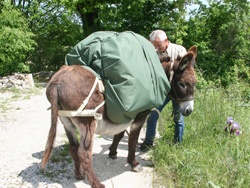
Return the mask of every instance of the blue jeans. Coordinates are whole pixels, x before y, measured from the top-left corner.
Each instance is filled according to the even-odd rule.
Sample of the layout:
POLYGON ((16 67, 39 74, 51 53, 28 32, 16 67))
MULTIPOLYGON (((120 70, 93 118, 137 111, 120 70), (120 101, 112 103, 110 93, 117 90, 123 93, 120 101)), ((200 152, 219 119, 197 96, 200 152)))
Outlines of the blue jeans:
MULTIPOLYGON (((170 100, 172 101, 173 111, 175 127, 174 141, 175 143, 182 142, 182 140, 184 132, 184 116, 180 113, 179 109, 179 105, 173 100, 170 99, 169 95, 165 100, 163 104, 159 107, 157 109, 161 112, 165 106, 169 103, 170 100)), ((146 130, 146 134, 144 143, 148 145, 152 145, 155 137, 156 131, 157 121, 159 117, 158 113, 156 111, 152 111, 149 116, 147 120, 146 130)))

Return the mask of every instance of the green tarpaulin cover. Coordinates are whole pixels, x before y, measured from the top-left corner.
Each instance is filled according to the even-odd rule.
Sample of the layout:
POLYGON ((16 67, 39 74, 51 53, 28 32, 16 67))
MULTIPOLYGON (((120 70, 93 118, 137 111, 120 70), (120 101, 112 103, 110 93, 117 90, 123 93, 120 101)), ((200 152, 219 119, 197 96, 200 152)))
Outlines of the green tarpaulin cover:
POLYGON ((153 46, 149 41, 140 35, 129 31, 119 33, 108 31, 100 31, 92 34, 80 42, 67 54, 65 59, 67 65, 79 64, 89 69, 95 74, 103 80, 105 88, 105 98, 108 116, 114 123, 125 123, 130 121, 135 118, 138 113, 162 105, 170 89, 169 83, 153 46))

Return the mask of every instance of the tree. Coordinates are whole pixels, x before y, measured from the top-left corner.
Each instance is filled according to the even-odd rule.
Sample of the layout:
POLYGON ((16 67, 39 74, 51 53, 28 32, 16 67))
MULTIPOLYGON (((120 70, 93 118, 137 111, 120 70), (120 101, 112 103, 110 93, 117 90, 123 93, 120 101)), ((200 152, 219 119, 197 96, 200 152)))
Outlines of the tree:
POLYGON ((31 65, 31 72, 50 69, 55 70, 59 68, 64 62, 64 56, 70 49, 74 45, 83 38, 96 31, 103 30, 123 31, 130 30, 147 37, 152 30, 160 28, 162 22, 166 24, 164 18, 169 16, 171 21, 166 28, 171 28, 172 33, 169 35, 174 39, 179 39, 180 44, 182 41, 182 37, 185 33, 185 28, 177 25, 182 24, 182 20, 178 18, 185 18, 184 4, 184 0, 179 2, 163 0, 139 0, 141 1, 128 0, 124 1, 120 0, 73 0, 75 1, 65 0, 11 0, 12 4, 18 8, 26 17, 29 22, 29 26, 36 37, 37 46, 34 53, 29 58, 31 65), (179 19, 179 21, 175 23, 174 19, 179 19), (79 30, 81 26, 83 30, 79 30))
POLYGON ((76 43, 82 39, 82 33, 81 28, 77 22, 74 17, 69 15, 67 10, 62 6, 60 4, 49 1, 44 2, 39 5, 41 11, 32 13, 30 19, 30 23, 32 23, 32 29, 36 35, 36 40, 38 44, 34 54, 29 58, 33 62, 32 71, 51 70, 58 70, 64 63, 65 56, 76 43))
POLYGON ((204 4, 200 4, 198 11, 194 11, 192 16, 188 22, 188 34, 185 39, 185 43, 190 44, 198 44, 200 53, 197 58, 199 62, 199 67, 205 72, 204 76, 208 79, 222 83, 222 85, 226 86, 233 82, 235 82, 242 78, 249 79, 249 62, 249 40, 249 5, 246 0, 236 1, 212 1, 207 8, 204 4))
POLYGON ((167 12, 165 5, 168 4, 166 0, 139 0, 141 1, 128 0, 124 1, 120 0, 76 0, 72 2, 71 0, 58 0, 63 3, 67 8, 78 15, 82 22, 82 26, 84 37, 96 31, 102 30, 106 30, 121 31, 130 30, 138 33, 142 35, 147 36, 154 27, 156 22, 157 22, 164 16, 164 12, 167 12))
POLYGON ((112 1, 114 0, 76 0, 72 2, 71 0, 58 0, 59 3, 63 3, 67 8, 69 10, 73 13, 76 13, 79 17, 80 18, 83 32, 83 35, 86 36, 95 31, 101 30, 101 26, 99 18, 99 14, 100 10, 104 8, 108 5, 110 5, 115 2, 112 1))
POLYGON ((164 15, 165 9, 165 1, 161 0, 143 0, 139 1, 127 0, 122 2, 118 4, 114 4, 102 10, 100 15, 100 19, 104 28, 107 30, 123 31, 130 30, 140 34, 148 38, 149 33, 154 29, 156 25, 155 23, 159 22, 164 15))
POLYGON ((77 42, 82 39, 82 34, 81 27, 78 20, 73 13, 71 16, 66 8, 62 5, 53 0, 13 0, 12 2, 13 6, 16 6, 26 17, 29 27, 35 35, 34 40, 38 43, 33 53, 28 58, 29 62, 31 62, 30 67, 32 72, 36 72, 44 70, 58 70, 64 63, 65 54, 69 52, 72 46, 77 42))
POLYGON ((30 30, 28 26, 27 21, 23 15, 19 11, 15 9, 9 4, 5 4, 1 10, 0 19, 0 75, 4 76, 10 74, 14 72, 29 72, 29 66, 26 60, 29 55, 34 49, 36 43, 33 39, 34 35, 30 30))
MULTIPOLYGON (((164 1, 164 5, 162 5, 164 8, 164 12, 160 13, 162 14, 161 19, 158 23, 158 27, 166 31, 169 40, 175 43, 179 44, 183 44, 183 39, 187 34, 186 30, 187 30, 186 20, 187 10, 187 5, 191 3, 192 1, 181 0, 179 1, 164 1)), ((190 47, 192 46, 187 46, 190 47)))

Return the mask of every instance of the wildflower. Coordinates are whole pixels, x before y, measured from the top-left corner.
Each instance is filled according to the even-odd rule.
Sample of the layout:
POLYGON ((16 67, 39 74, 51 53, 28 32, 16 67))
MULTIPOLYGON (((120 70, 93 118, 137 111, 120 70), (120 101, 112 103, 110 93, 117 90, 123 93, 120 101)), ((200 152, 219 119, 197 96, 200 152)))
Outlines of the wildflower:
POLYGON ((227 125, 228 124, 230 125, 234 122, 232 117, 228 117, 227 121, 227 125))
POLYGON ((240 125, 236 122, 234 121, 232 117, 228 117, 227 120, 228 127, 227 125, 224 129, 225 132, 230 132, 230 134, 234 134, 238 136, 243 133, 240 131, 240 125))
POLYGON ((239 130, 236 130, 235 134, 238 136, 243 133, 239 130))

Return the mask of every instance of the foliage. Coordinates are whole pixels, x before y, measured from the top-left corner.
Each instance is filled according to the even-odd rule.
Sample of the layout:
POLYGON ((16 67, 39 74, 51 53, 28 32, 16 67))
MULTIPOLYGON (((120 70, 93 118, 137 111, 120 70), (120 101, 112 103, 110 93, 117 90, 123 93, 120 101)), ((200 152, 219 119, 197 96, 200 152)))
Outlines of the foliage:
MULTIPOLYGON (((91 33, 101 30, 107 30, 120 31, 131 30, 144 36, 147 38, 150 32, 155 29, 162 29, 166 31, 170 42, 181 44, 187 48, 197 44, 198 48, 197 64, 196 69, 200 72, 198 87, 205 87, 213 82, 218 86, 222 85, 228 87, 232 84, 241 81, 249 82, 250 78, 249 49, 250 44, 249 35, 250 22, 249 15, 249 4, 247 0, 200 1, 198 0, 178 1, 156 0, 143 0, 137 1, 129 0, 125 1, 119 0, 97 0, 93 1, 87 0, 35 0, 31 1, 21 0, 10 1, 14 7, 8 7, 12 11, 18 11, 22 12, 22 16, 18 16, 18 19, 13 18, 17 23, 19 19, 23 19, 24 24, 19 24, 21 29, 6 26, 4 21, 1 21, 1 36, 0 43, 9 44, 4 42, 8 39, 22 41, 27 45, 18 45, 15 49, 21 48, 26 49, 14 57, 12 49, 6 52, 7 48, 3 45, 0 47, 1 51, 0 59, 12 57, 4 69, 1 62, 1 74, 9 74, 14 67, 20 71, 27 71, 36 72, 46 70, 57 70, 64 62, 64 57, 74 45, 91 33), (193 10, 189 15, 187 6, 195 2, 199 7, 193 10), (30 53, 34 45, 28 44, 32 39, 34 44, 36 43, 34 53, 30 53), (28 30, 27 25, 31 29, 32 33, 28 30), (14 31, 10 32, 10 28, 14 31)), ((9 19, 8 11, 1 12, 1 18, 9 19)), ((4 4, 8 4, 6 0, 0 3, 0 12, 4 4)))
POLYGON ((30 53, 34 50, 35 42, 33 39, 34 35, 30 30, 28 26, 27 21, 18 10, 15 10, 11 5, 7 5, 2 9, 2 13, 0 15, 0 75, 5 76, 3 75, 8 75, 14 72, 29 72, 29 66, 27 63, 27 58, 30 53))
MULTIPOLYGON (((237 85, 229 91, 215 88, 203 89, 197 92, 195 104, 195 110, 191 116, 185 119, 186 126, 185 131, 184 142, 179 145, 174 145, 171 141, 173 134, 173 126, 165 126, 165 131, 161 139, 156 140, 156 145, 152 152, 153 159, 158 177, 156 184, 160 182, 160 184, 169 187, 247 187, 250 183, 250 167, 249 159, 250 155, 249 140, 249 113, 250 101, 246 102, 243 97, 242 92, 234 91, 237 89, 243 90, 237 85), (225 134, 224 129, 227 119, 230 115, 240 124, 243 134, 239 136, 225 134)), ((164 115, 163 119, 165 120, 164 125, 172 123, 172 118, 169 118, 169 115, 164 115)), ((165 108, 163 114, 170 114, 169 109, 165 108)), ((244 87, 249 89, 249 83, 244 87)))
POLYGON ((142 0, 137 1, 129 0, 97 0, 93 1, 87 0, 14 0, 11 7, 6 1, 0 1, 0 75, 7 75, 13 72, 33 72, 45 70, 57 70, 64 62, 64 55, 80 40, 91 33, 100 30, 111 30, 118 31, 131 30, 146 37, 154 29, 162 29, 166 31, 171 42, 182 44, 187 48, 195 44, 199 47, 196 67, 198 80, 195 110, 191 116, 185 119, 186 124, 184 142, 180 145, 175 145, 170 141, 173 136, 172 119, 169 108, 164 109, 160 127, 164 127, 164 133, 162 138, 156 141, 156 147, 152 152, 158 178, 162 176, 162 183, 170 187, 247 187, 250 183, 249 144, 249 121, 250 81, 249 36, 250 31, 249 6, 249 0, 238 0, 208 1, 208 6, 202 1, 196 0, 192 1, 142 0), (226 136, 223 131, 227 116, 233 116, 242 127, 244 133, 239 137, 226 136), (189 19, 187 19, 187 3, 196 2, 200 7, 191 12, 189 19), (167 122, 170 126, 164 126, 167 122), (221 89, 222 84, 225 88, 221 89))
POLYGON ((154 25, 162 18, 165 11, 165 4, 163 0, 144 0, 138 1, 128 0, 126 1, 122 1, 118 3, 111 5, 106 5, 106 8, 103 8, 100 13, 100 19, 103 27, 107 30, 123 31, 130 30, 140 34, 146 37, 148 36, 150 32, 154 29, 154 25))
POLYGON ((55 0, 58 2, 64 4, 67 9, 73 13, 77 14, 80 20, 81 20, 81 24, 83 32, 83 36, 85 37, 94 32, 95 31, 102 30, 100 24, 99 16, 99 12, 105 4, 109 4, 112 3, 112 0, 108 0, 104 1, 103 0, 99 1, 98 0, 94 1, 86 0, 73 0, 75 1, 67 0, 55 0))
POLYGON ((187 36, 184 40, 187 46, 194 44, 198 45, 199 53, 197 60, 201 69, 205 71, 204 76, 205 78, 226 86, 237 82, 241 79, 250 80, 249 55, 249 27, 250 23, 249 18, 249 5, 246 0, 238 1, 224 1, 211 1, 208 7, 202 4, 198 10, 193 11, 193 15, 187 22, 188 27, 187 36))
POLYGON ((156 26, 156 28, 160 28, 165 31, 166 31, 168 38, 170 41, 178 44, 183 44, 183 38, 187 35, 186 31, 187 29, 186 22, 187 8, 186 8, 188 1, 180 0, 182 1, 164 1, 163 7, 168 10, 161 13, 163 18, 161 18, 156 26))
MULTIPOLYGON (((64 56, 70 49, 74 45, 84 37, 95 31, 102 30, 111 30, 118 31, 131 30, 146 36, 156 27, 155 23, 163 17, 167 7, 170 2, 162 0, 120 1, 88 1, 78 0, 74 1, 62 0, 50 0, 36 1, 30 1, 24 6, 23 1, 19 1, 17 6, 27 16, 31 28, 36 35, 35 39, 38 45, 34 53, 30 56, 31 70, 33 72, 44 70, 57 70, 64 62, 64 56), (80 26, 82 26, 82 31, 80 31, 80 26)), ((174 10, 175 5, 170 5, 174 10)), ((181 2, 177 5, 180 6, 181 2)))
POLYGON ((38 45, 35 49, 34 53, 29 57, 29 61, 33 63, 30 65, 32 73, 33 72, 48 70, 58 70, 64 63, 64 58, 66 53, 70 50, 73 45, 80 40, 82 35, 81 28, 79 24, 74 15, 69 15, 68 11, 61 4, 57 3, 52 0, 47 0, 41 1, 35 0, 27 2, 20 1, 15 4, 23 13, 27 18, 29 26, 36 35, 35 39, 38 45))
MULTIPOLYGON (((73 12, 78 14, 80 19, 81 19, 84 33, 84 37, 96 31, 102 30, 123 31, 130 30, 139 33, 144 36, 148 36, 153 29, 161 27, 159 21, 163 18, 175 13, 175 16, 170 17, 176 19, 181 17, 184 18, 186 14, 182 14, 182 16, 176 16, 180 13, 184 13, 184 5, 185 1, 177 1, 155 0, 142 0, 138 1, 128 0, 124 1, 118 0, 99 0, 93 1, 77 0, 73 1, 67 0, 60 0, 67 8, 73 12)), ((173 24, 178 25, 174 22, 171 22, 170 29, 173 24)))
POLYGON ((56 19, 51 22, 46 23, 46 27, 40 29, 40 26, 36 27, 36 31, 37 35, 36 40, 38 44, 34 54, 29 59, 33 62, 32 68, 31 66, 33 72, 39 71, 44 70, 42 71, 49 70, 58 70, 64 63, 65 56, 76 43, 81 40, 81 32, 79 26, 70 22, 66 16, 61 15, 60 19, 56 19))

